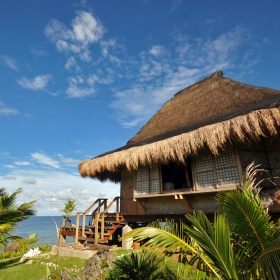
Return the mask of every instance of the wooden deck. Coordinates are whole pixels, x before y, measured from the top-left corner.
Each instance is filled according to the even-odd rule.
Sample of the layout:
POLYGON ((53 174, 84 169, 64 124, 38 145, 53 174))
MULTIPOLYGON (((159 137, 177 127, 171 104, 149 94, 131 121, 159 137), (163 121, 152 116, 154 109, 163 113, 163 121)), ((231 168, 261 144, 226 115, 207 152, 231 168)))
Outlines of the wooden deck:
POLYGON ((119 214, 120 202, 119 204, 120 197, 115 197, 107 207, 107 199, 97 199, 86 211, 82 212, 78 212, 76 215, 76 222, 75 226, 66 226, 65 224, 60 227, 60 234, 62 242, 61 243, 65 242, 65 238, 68 236, 75 238, 75 244, 92 243, 97 244, 108 243, 108 241, 124 220, 122 216, 119 214), (115 202, 116 204, 116 212, 112 213, 108 212, 115 202), (90 216, 92 221, 90 225, 86 225, 86 216, 90 216), (80 227, 80 218, 82 215, 82 224, 80 227), (92 212, 92 210, 96 205, 96 207, 92 212))

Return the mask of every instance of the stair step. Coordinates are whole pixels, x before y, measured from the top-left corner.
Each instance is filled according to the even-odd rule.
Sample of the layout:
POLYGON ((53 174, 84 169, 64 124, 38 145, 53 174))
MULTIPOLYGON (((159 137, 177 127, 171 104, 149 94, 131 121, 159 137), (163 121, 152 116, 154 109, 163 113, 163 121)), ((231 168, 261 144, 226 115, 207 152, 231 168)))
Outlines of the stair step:
POLYGON ((88 241, 93 242, 95 242, 95 239, 94 238, 86 237, 79 237, 78 240, 88 241))
MULTIPOLYGON (((78 240, 86 241, 95 242, 95 239, 90 237, 79 237, 78 240)), ((108 240, 107 239, 101 240, 103 239, 99 239, 98 242, 99 243, 108 243, 108 240)))

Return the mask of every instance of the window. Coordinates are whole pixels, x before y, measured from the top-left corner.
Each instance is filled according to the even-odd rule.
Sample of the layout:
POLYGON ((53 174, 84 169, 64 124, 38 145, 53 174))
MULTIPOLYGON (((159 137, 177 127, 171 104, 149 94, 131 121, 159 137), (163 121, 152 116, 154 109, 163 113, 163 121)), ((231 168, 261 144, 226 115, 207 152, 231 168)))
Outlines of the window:
POLYGON ((186 162, 184 165, 180 163, 172 161, 169 161, 168 164, 162 164, 161 167, 162 181, 163 187, 163 191, 175 189, 181 189, 192 188, 192 177, 191 166, 191 162, 190 158, 186 158, 186 162))
POLYGON ((146 167, 140 166, 137 171, 136 180, 136 190, 138 193, 145 194, 153 194, 160 193, 160 186, 159 173, 159 169, 158 165, 154 165, 151 167, 146 167))
POLYGON ((194 156, 193 166, 195 185, 198 187, 208 188, 215 187, 235 185, 239 184, 239 178, 237 166, 235 157, 233 149, 229 149, 226 151, 220 152, 219 156, 214 156, 209 152, 205 152, 195 157, 194 156))

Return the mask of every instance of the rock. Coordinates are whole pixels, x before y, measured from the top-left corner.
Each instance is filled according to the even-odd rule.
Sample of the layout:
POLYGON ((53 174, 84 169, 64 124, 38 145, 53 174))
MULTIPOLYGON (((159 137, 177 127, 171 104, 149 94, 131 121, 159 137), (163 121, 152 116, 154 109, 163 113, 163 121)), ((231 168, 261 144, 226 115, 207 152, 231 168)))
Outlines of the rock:
POLYGON ((10 246, 5 249, 6 252, 19 252, 21 248, 20 243, 19 241, 14 241, 10 246))
POLYGON ((106 252, 104 247, 103 246, 102 250, 98 251, 95 255, 88 259, 83 269, 82 274, 82 280, 96 279, 100 279, 102 275, 103 275, 112 267, 113 261, 115 261, 114 251, 109 251, 107 246, 107 248, 106 252))
POLYGON ((41 252, 37 246, 36 248, 32 249, 31 249, 26 253, 23 255, 29 257, 33 257, 41 254, 41 252))
POLYGON ((26 262, 27 258, 26 256, 23 256, 20 260, 19 262, 22 263, 26 262))

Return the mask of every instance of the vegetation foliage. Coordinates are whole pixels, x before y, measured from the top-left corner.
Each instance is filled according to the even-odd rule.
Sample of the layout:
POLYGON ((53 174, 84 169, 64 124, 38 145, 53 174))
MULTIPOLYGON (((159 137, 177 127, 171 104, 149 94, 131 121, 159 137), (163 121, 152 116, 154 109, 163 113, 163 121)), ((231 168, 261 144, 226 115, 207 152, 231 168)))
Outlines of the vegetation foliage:
POLYGON ((256 183, 256 173, 261 170, 253 164, 248 166, 244 176, 243 183, 234 190, 218 193, 217 198, 219 212, 215 215, 214 222, 211 222, 204 213, 200 211, 196 213, 186 215, 189 224, 162 223, 157 222, 148 227, 140 228, 134 230, 125 235, 123 239, 132 237, 138 241, 149 240, 144 244, 153 248, 165 249, 168 254, 179 252, 181 256, 180 261, 181 264, 179 268, 188 273, 191 267, 196 267, 196 279, 251 279, 255 280, 264 279, 280 279, 280 230, 278 225, 274 223, 264 209, 259 195, 260 191, 256 183))
POLYGON ((61 212, 65 213, 65 215, 69 218, 71 214, 74 210, 76 210, 77 203, 76 200, 68 200, 65 204, 65 206, 62 210, 61 208, 61 212))
POLYGON ((165 264, 164 259, 160 257, 152 251, 142 250, 139 252, 132 252, 115 261, 115 265, 114 269, 110 273, 108 279, 133 279, 137 280, 148 279, 174 279, 173 274, 169 268, 165 264))
POLYGON ((31 216, 35 215, 34 204, 36 200, 26 203, 24 203, 19 206, 16 205, 16 200, 18 196, 22 191, 20 188, 11 194, 8 194, 4 188, 0 188, 0 248, 6 246, 10 240, 17 239, 20 237, 11 236, 13 231, 14 231, 17 224, 21 221, 25 220, 31 216))

